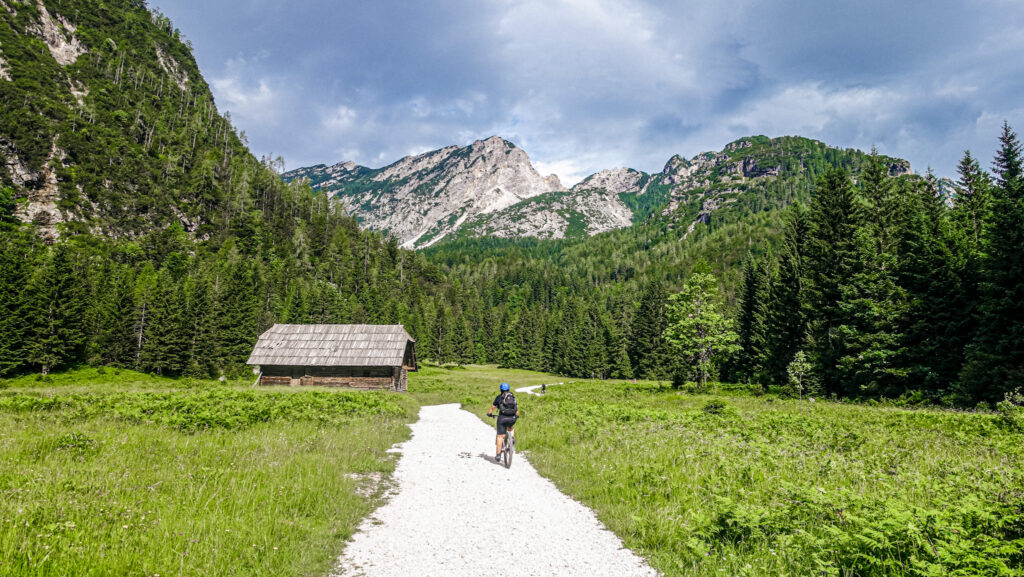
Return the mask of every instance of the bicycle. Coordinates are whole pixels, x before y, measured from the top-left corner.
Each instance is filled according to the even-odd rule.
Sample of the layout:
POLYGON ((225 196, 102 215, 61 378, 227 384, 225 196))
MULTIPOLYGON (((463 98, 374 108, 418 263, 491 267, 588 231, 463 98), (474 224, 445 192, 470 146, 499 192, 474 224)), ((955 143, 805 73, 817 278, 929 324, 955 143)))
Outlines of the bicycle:
MULTIPOLYGON (((506 434, 501 453, 502 459, 506 468, 510 468, 514 456, 515 448, 514 431, 510 428, 506 430, 506 434)), ((488 415, 492 418, 496 419, 499 415, 488 415)))

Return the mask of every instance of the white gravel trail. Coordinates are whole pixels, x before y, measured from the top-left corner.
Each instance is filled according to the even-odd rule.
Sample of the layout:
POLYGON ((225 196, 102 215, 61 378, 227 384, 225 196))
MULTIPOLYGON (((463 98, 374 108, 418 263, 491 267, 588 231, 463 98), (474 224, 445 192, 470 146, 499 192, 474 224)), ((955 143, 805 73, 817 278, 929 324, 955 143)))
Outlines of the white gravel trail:
POLYGON ((343 553, 333 575, 348 577, 517 576, 658 576, 645 562, 623 546, 618 537, 603 527, 591 511, 559 491, 551 482, 540 476, 524 457, 517 453, 510 470, 493 461, 495 430, 453 404, 423 407, 412 429, 412 438, 397 447, 401 454, 393 478, 395 490, 386 503, 364 520, 343 553))
POLYGON ((558 383, 549 383, 545 385, 536 385, 525 387, 519 388, 514 391, 518 392, 522 392, 537 396, 541 396, 545 393, 539 393, 535 392, 536 390, 546 386, 546 387, 550 387, 556 385, 560 385, 564 384, 560 382, 558 383))

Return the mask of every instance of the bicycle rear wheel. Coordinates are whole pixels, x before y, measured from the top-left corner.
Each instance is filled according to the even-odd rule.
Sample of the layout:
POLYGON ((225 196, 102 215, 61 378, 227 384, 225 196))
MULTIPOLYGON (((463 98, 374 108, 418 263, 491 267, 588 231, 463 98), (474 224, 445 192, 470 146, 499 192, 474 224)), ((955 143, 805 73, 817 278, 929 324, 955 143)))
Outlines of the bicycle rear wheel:
POLYGON ((504 463, 506 468, 510 468, 512 462, 514 451, 514 439, 513 434, 509 433, 506 438, 505 444, 503 448, 503 453, 504 463))

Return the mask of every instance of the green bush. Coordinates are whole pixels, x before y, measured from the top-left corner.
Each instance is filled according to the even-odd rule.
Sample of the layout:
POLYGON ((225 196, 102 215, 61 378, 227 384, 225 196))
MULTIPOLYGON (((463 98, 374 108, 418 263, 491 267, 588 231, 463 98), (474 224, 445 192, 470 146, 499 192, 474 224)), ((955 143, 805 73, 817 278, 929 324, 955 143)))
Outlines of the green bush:
POLYGON ((1024 393, 1019 388, 1011 393, 1006 394, 1004 400, 997 404, 997 410, 1001 416, 1004 424, 1009 428, 1019 431, 1024 431, 1024 393))

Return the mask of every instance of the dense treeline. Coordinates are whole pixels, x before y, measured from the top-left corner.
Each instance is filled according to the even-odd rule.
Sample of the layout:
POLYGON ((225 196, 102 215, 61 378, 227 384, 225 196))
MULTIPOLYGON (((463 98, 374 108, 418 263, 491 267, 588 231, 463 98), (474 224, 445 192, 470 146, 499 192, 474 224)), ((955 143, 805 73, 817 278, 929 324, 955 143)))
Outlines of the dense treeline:
POLYGON ((808 208, 797 206, 788 212, 781 252, 750 257, 745 267, 739 321, 742 353, 733 363, 727 377, 777 385, 788 384, 787 368, 801 350, 811 361, 811 375, 822 392, 843 397, 891 397, 914 393, 929 400, 960 404, 998 401, 1021 384, 1024 373, 1024 267, 1024 191, 1021 180, 1021 148, 1013 131, 1005 124, 995 162, 995 182, 967 151, 959 166, 959 191, 950 206, 941 201, 934 178, 888 178, 879 162, 869 165, 856 187, 847 172, 835 169, 823 177, 808 208))
POLYGON ((258 334, 275 322, 312 323, 403 323, 415 331, 438 270, 420 255, 398 249, 394 240, 358 229, 356 222, 343 214, 339 204, 311 194, 307 187, 273 185, 281 211, 302 214, 292 232, 271 228, 255 239, 231 234, 221 242, 196 242, 177 225, 132 241, 116 242, 81 234, 50 246, 40 242, 33 228, 3 225, 0 242, 0 374, 26 370, 48 371, 81 363, 135 368, 159 374, 209 376, 240 370, 258 334))

